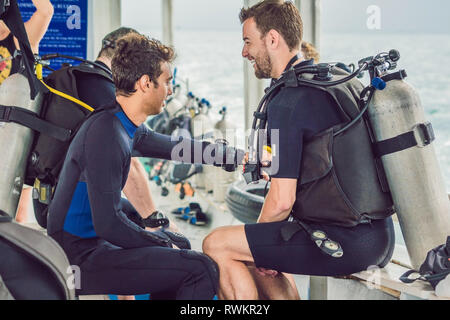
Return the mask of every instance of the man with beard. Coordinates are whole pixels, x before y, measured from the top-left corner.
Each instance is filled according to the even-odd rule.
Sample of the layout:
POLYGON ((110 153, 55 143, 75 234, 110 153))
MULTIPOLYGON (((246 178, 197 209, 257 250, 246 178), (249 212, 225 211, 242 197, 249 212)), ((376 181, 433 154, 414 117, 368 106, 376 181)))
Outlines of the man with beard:
MULTIPOLYGON (((325 223, 310 223, 311 230, 323 230, 331 238, 340 243, 346 253, 338 259, 322 253, 304 230, 297 232, 289 239, 283 239, 282 229, 297 223, 288 221, 296 201, 300 180, 303 146, 319 133, 345 121, 339 112, 336 102, 323 90, 307 86, 291 87, 284 86, 274 95, 267 105, 267 133, 272 152, 272 162, 277 164, 278 172, 270 171, 271 184, 257 223, 238 226, 227 226, 216 229, 206 237, 203 243, 203 251, 218 263, 220 274, 219 299, 299 299, 293 278, 288 273, 324 276, 347 275, 364 270, 371 265, 385 266, 392 255, 394 244, 392 219, 373 220, 365 224, 361 223, 353 227, 343 227, 325 223), (279 135, 277 142, 275 134, 279 135)), ((314 64, 312 60, 303 60, 299 54, 302 40, 302 20, 296 7, 289 1, 262 1, 253 7, 241 9, 240 20, 243 25, 243 45, 242 56, 252 62, 257 78, 271 78, 273 84, 291 67, 297 68, 314 64)))

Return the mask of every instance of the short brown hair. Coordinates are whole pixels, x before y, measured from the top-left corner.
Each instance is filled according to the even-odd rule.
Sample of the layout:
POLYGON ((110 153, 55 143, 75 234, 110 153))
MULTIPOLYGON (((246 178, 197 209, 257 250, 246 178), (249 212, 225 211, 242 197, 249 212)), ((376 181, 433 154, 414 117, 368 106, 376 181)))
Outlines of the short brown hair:
POLYGON ((148 75, 151 81, 154 82, 156 87, 158 86, 157 79, 162 73, 161 66, 161 62, 166 62, 171 63, 175 57, 174 50, 155 39, 151 39, 143 35, 137 34, 130 34, 121 38, 117 42, 117 48, 111 63, 113 78, 116 88, 116 94, 120 95, 129 96, 136 91, 134 87, 137 81, 144 75, 148 75))
POLYGON ((140 33, 136 30, 132 28, 125 27, 121 27, 106 35, 102 40, 102 46, 100 51, 98 55, 98 59, 100 57, 105 57, 111 59, 112 59, 113 56, 115 52, 117 41, 120 38, 131 33, 138 34, 140 33))
POLYGON ((290 50, 299 49, 303 34, 303 25, 301 17, 298 10, 292 2, 280 0, 265 0, 249 8, 242 8, 239 15, 241 23, 250 18, 254 18, 257 27, 264 37, 272 28, 281 34, 286 42, 290 50))

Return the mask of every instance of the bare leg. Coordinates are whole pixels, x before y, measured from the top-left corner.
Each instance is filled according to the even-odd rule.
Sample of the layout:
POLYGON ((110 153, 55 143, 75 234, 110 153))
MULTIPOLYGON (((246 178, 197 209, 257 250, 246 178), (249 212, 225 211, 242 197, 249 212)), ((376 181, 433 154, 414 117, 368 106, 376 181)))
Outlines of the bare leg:
POLYGON ((218 295, 220 299, 231 300, 255 300, 259 298, 258 295, 256 285, 248 268, 245 262, 252 262, 252 258, 245 235, 244 226, 227 226, 216 229, 205 238, 203 242, 203 252, 212 258, 218 264, 220 275, 218 295))
POLYGON ((125 185, 123 190, 127 198, 137 211, 141 215, 145 217, 147 216, 156 210, 156 208, 151 195, 150 186, 148 181, 147 174, 143 166, 140 162, 138 158, 131 158, 129 174, 125 185))
POLYGON ((260 300, 300 300, 299 294, 293 278, 291 274, 280 273, 274 277, 261 275, 257 272, 254 264, 249 264, 248 266, 249 270, 253 277, 257 287, 260 300))
MULTIPOLYGON (((140 215, 144 218, 148 217, 152 213, 157 210, 153 200, 151 193, 150 185, 148 181, 147 174, 144 167, 141 163, 138 158, 131 158, 129 174, 125 185, 123 190, 127 198, 140 215)), ((170 225, 169 230, 177 232, 181 232, 179 229, 173 221, 170 221, 170 225)))
POLYGON ((297 289, 284 274, 280 274, 275 277, 263 276, 259 275, 256 271, 245 233, 244 226, 229 226, 216 229, 206 237, 203 243, 203 252, 215 260, 219 267, 220 273, 220 278, 219 299, 225 299, 299 299, 297 289))
POLYGON ((29 213, 32 209, 32 187, 24 187, 21 194, 16 214, 16 221, 19 223, 23 223, 27 221, 29 213))

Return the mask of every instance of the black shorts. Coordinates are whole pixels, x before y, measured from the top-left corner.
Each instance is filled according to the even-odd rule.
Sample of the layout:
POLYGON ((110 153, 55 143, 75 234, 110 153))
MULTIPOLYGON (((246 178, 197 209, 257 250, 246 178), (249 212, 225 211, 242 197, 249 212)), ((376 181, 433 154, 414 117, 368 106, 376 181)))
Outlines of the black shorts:
POLYGON ((295 223, 285 221, 281 222, 250 224, 245 224, 245 230, 249 246, 255 262, 256 266, 288 273, 319 276, 338 276, 347 275, 365 270, 370 266, 384 267, 391 259, 395 244, 395 237, 393 223, 391 217, 383 220, 374 221, 370 224, 362 224, 349 228, 309 223, 308 225, 313 229, 319 229, 327 233, 329 238, 340 243, 344 253, 342 257, 335 258, 325 254, 319 249, 304 230, 300 230, 287 242, 282 239, 280 231, 282 227, 289 223, 295 223))

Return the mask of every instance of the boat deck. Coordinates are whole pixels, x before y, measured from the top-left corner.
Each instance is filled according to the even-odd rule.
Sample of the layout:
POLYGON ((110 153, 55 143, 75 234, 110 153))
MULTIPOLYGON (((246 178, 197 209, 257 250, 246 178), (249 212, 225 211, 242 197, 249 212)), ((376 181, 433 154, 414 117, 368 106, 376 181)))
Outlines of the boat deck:
MULTIPOLYGON (((444 299, 436 296, 431 286, 423 281, 418 281, 412 284, 404 284, 398 280, 401 274, 409 270, 410 260, 405 246, 397 242, 391 262, 385 269, 365 271, 342 278, 320 277, 313 277, 302 275, 294 275, 301 299, 316 299, 375 300, 422 299, 430 300, 444 299)), ((150 182, 153 199, 157 208, 167 214, 170 218, 189 239, 193 250, 202 251, 202 240, 215 228, 228 225, 242 225, 243 223, 236 219, 228 209, 225 203, 215 201, 212 195, 201 189, 197 189, 193 197, 187 197, 181 201, 179 194, 175 192, 173 186, 169 186, 169 196, 161 196, 161 189, 154 182, 150 182), (196 226, 177 218, 180 216, 170 213, 175 208, 188 206, 190 201, 199 203, 203 211, 208 217, 208 223, 203 226, 196 226)), ((81 296, 80 300, 108 299, 108 296, 95 295, 97 296, 81 296)), ((39 228, 32 217, 27 225, 34 228, 39 228)), ((396 224, 396 235, 401 232, 397 222, 396 224)))

